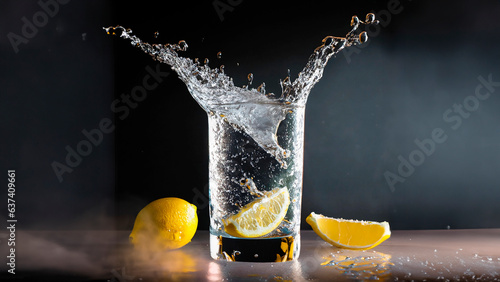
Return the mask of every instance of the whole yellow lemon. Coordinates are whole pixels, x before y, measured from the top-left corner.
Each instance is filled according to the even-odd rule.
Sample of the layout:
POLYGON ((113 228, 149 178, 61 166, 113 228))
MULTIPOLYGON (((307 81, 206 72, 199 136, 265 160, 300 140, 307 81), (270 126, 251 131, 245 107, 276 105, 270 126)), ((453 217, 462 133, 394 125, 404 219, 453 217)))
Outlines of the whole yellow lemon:
POLYGON ((169 197, 156 200, 150 203, 139 212, 136 218, 133 229, 129 237, 134 246, 153 250, 164 249, 174 249, 182 247, 191 241, 196 231, 198 223, 197 210, 196 206, 182 199, 173 197, 169 197))

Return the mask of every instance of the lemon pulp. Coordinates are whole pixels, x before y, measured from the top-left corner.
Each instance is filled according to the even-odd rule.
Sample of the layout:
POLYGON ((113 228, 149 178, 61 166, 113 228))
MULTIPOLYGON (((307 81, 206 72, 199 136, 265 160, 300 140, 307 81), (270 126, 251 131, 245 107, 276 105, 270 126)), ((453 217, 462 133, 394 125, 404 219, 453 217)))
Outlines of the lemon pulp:
POLYGON ((361 221, 340 219, 328 217, 312 212, 306 219, 306 221, 321 238, 332 245, 342 248, 355 249, 362 249, 364 250, 372 248, 378 245, 390 237, 391 234, 388 222, 361 221))

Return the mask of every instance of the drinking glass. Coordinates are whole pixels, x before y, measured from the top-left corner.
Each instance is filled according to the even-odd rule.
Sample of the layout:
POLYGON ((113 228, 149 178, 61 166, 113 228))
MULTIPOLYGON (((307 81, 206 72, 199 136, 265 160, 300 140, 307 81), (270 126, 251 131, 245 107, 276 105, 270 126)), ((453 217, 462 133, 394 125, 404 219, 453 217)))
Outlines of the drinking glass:
MULTIPOLYGON (((254 129, 269 128, 269 120, 267 115, 281 111, 286 113, 284 118, 272 132, 264 130, 256 134, 249 135, 246 129, 231 123, 223 116, 208 112, 209 128, 209 140, 210 248, 212 258, 233 261, 279 262, 297 259, 300 251, 300 231, 304 136, 304 122, 305 106, 271 102, 243 105, 255 114, 241 116, 247 119, 252 118, 249 125, 254 129), (267 214, 285 213, 283 218, 279 217, 276 222, 277 226, 265 234, 255 237, 230 232, 228 223, 230 218, 238 217, 242 211, 249 211, 256 221, 264 219, 267 214), (272 200, 277 191, 283 197, 278 197, 278 208, 270 208, 265 205, 272 200), (279 146, 275 147, 262 145, 265 139, 274 138, 279 146)), ((227 110, 236 111, 243 106, 236 103, 227 105, 227 110)))

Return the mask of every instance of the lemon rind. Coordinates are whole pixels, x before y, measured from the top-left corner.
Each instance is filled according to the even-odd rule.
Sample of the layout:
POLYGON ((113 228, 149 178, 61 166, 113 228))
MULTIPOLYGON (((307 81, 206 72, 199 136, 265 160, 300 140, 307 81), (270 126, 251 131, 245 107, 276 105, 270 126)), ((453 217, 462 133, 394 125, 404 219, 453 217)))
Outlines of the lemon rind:
POLYGON ((227 218, 222 220, 224 225, 224 229, 226 233, 230 235, 235 237, 246 238, 255 238, 263 236, 268 234, 275 230, 280 224, 283 220, 288 210, 290 203, 290 198, 288 190, 286 187, 281 188, 276 188, 268 192, 266 196, 270 194, 273 196, 260 200, 254 201, 248 204, 241 209, 238 213, 227 218), (284 207, 273 222, 274 224, 262 229, 258 232, 241 232, 239 223, 235 219, 243 216, 247 213, 259 206, 258 203, 271 200, 276 197, 279 197, 283 193, 285 193, 285 198, 284 207))
POLYGON ((390 224, 386 221, 382 222, 368 221, 347 219, 337 218, 332 218, 319 214, 313 212, 306 218, 306 222, 312 227, 314 232, 320 236, 323 240, 337 247, 342 248, 358 250, 367 250, 375 247, 379 245, 384 241, 391 237, 390 224), (380 225, 384 228, 384 232, 381 237, 377 241, 372 244, 361 246, 345 245, 333 240, 320 230, 317 221, 318 218, 327 218, 334 219, 338 221, 344 221, 356 223, 369 224, 376 224, 380 225))

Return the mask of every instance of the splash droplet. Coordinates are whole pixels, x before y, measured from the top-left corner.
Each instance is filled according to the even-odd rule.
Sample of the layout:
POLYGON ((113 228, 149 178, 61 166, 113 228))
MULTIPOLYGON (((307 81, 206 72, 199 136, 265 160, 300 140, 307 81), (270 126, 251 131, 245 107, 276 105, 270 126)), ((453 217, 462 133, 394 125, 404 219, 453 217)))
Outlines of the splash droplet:
MULTIPOLYGON (((256 89, 249 89, 253 81, 253 74, 248 74, 248 85, 240 87, 235 86, 233 80, 225 74, 221 74, 217 68, 213 69, 208 66, 208 59, 205 59, 205 65, 201 66, 192 60, 179 55, 176 51, 183 51, 187 49, 187 44, 183 40, 176 44, 167 44, 163 45, 144 42, 132 34, 132 30, 120 26, 104 28, 108 34, 112 34, 129 40, 132 45, 137 47, 157 60, 170 66, 187 85, 193 98, 208 112, 218 113, 222 110, 227 116, 223 118, 232 125, 247 132, 258 144, 262 148, 275 157, 285 167, 284 155, 288 155, 279 145, 274 134, 266 134, 270 130, 275 130, 284 118, 290 105, 305 105, 308 96, 312 88, 322 77, 324 69, 330 58, 337 54, 345 48, 363 43, 364 35, 358 30, 359 26, 366 23, 359 20, 358 16, 353 16, 351 22, 352 29, 343 37, 330 36, 331 45, 322 45, 315 49, 313 53, 309 58, 306 65, 292 82, 289 76, 281 82, 282 91, 281 95, 255 95, 256 89), (249 113, 255 114, 254 108, 265 114, 259 114, 259 118, 264 118, 257 128, 251 122, 254 117, 245 116, 249 113), (228 101, 232 102, 239 101, 246 101, 236 110, 228 110, 226 105, 228 101), (267 103, 271 98, 274 103, 267 103)), ((369 21, 373 17, 369 16, 369 21)))
POLYGON ((158 38, 159 37, 159 33, 157 30, 154 34, 154 38, 158 38))
POLYGON ((188 47, 187 43, 185 42, 187 41, 182 40, 178 42, 180 52, 181 51, 186 51, 188 47))
POLYGON ((249 73, 247 76, 247 78, 250 86, 252 84, 253 80, 253 73, 249 73))
POLYGON ((220 59, 221 59, 222 55, 222 53, 220 50, 217 54, 217 58, 220 59))
POLYGON ((327 46, 334 45, 332 44, 336 41, 335 40, 333 37, 329 36, 327 38, 326 36, 323 40, 323 44, 326 46, 327 46))
POLYGON ((360 43, 364 43, 368 40, 368 36, 366 32, 364 30, 363 32, 359 34, 359 39, 360 43))
POLYGON ((358 25, 360 21, 358 17, 356 15, 352 17, 350 25, 352 26, 356 26, 358 25))
POLYGON ((366 22, 367 24, 371 24, 375 22, 375 14, 372 13, 368 13, 366 16, 366 22))
POLYGON ((263 94, 265 94, 266 90, 265 89, 265 83, 262 83, 259 87, 258 85, 257 91, 263 94))

